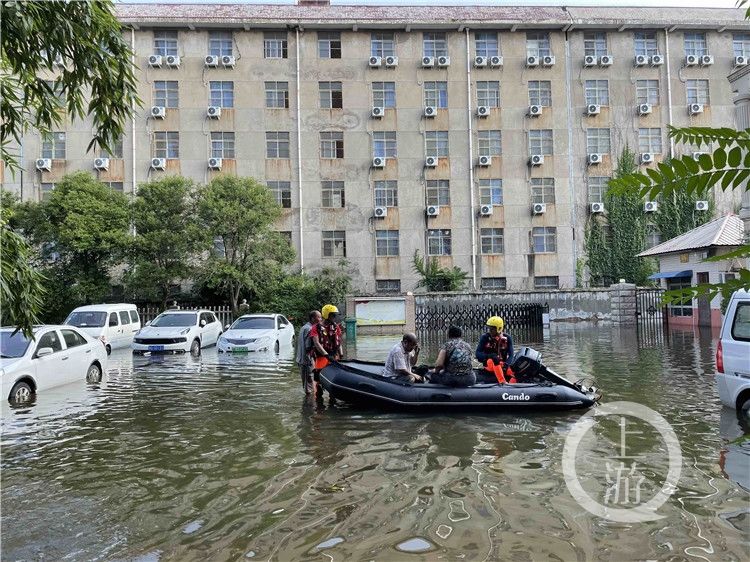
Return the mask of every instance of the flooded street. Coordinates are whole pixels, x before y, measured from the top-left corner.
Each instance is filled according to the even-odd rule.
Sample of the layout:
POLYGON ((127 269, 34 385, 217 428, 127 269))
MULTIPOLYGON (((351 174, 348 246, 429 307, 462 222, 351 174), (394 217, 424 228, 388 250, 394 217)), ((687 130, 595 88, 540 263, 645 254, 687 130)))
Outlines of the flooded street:
MULTIPOLYGON (((306 401, 291 354, 226 356, 208 348, 202 356, 132 357, 127 349, 115 352, 101 384, 77 383, 46 391, 31 408, 12 409, 2 404, 2 560, 11 560, 456 560, 746 560, 750 554, 750 430, 739 423, 734 411, 722 409, 713 383, 714 350, 710 333, 674 332, 661 340, 640 344, 634 331, 580 324, 554 325, 534 347, 542 352, 544 363, 572 379, 591 375, 604 391, 603 403, 621 400, 637 402, 656 410, 672 425, 682 449, 682 473, 677 490, 659 510, 662 519, 641 523, 615 523, 590 515, 568 492, 560 465, 566 434, 583 412, 519 413, 500 415, 384 413, 306 401)), ((667 456, 657 436, 645 434, 635 447, 650 454, 646 469, 649 481, 666 474, 667 456)), ((349 355, 380 362, 397 338, 360 338, 349 355)), ((592 458, 613 448, 614 439, 593 442, 590 455, 582 455, 579 475, 601 475, 592 458)))

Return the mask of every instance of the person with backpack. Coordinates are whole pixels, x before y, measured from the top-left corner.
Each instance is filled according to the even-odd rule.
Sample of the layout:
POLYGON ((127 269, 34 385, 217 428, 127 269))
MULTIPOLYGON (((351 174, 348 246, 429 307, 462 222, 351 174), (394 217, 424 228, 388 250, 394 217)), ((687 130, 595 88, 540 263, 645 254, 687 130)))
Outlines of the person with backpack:
POLYGON ((296 353, 296 362, 299 366, 302 383, 305 394, 309 396, 314 392, 313 369, 313 360, 311 352, 313 343, 310 334, 313 327, 321 322, 322 316, 318 310, 312 310, 308 316, 308 322, 302 326, 299 332, 298 337, 296 353))
POLYGON ((434 371, 429 376, 430 383, 458 387, 467 387, 476 384, 476 375, 473 370, 472 359, 472 350, 468 343, 462 339, 462 330, 456 326, 450 326, 448 330, 448 340, 440 349, 435 365, 434 371))

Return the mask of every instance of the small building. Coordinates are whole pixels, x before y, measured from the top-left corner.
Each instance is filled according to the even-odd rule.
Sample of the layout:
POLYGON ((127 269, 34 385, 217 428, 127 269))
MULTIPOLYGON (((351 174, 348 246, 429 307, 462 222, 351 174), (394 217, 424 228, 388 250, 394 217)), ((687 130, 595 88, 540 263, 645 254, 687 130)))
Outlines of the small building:
MULTIPOLYGON (((677 237, 673 238, 640 253, 637 257, 656 257, 659 263, 659 272, 649 277, 660 281, 663 287, 670 290, 684 288, 703 283, 717 283, 736 277, 738 270, 746 266, 743 259, 734 259, 706 262, 706 258, 727 254, 743 245, 744 235, 744 227, 742 219, 736 215, 730 214, 711 221, 677 237)), ((709 301, 707 297, 698 298, 680 305, 669 305, 669 323, 673 325, 694 326, 721 326, 721 295, 709 301)))

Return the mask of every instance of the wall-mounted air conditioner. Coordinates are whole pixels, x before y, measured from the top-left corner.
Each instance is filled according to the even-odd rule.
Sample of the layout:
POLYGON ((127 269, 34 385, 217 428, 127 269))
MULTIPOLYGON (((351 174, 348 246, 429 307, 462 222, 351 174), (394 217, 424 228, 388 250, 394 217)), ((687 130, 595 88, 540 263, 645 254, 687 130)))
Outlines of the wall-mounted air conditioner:
POLYGON ((109 166, 109 158, 95 158, 94 161, 94 169, 104 171, 108 170, 109 166))
POLYGON ((152 158, 151 161, 151 168, 155 170, 165 170, 166 168, 166 158, 152 158))
POLYGON ((368 60, 368 66, 371 68, 376 68, 382 66, 383 62, 382 58, 378 56, 371 56, 368 60))
POLYGON ((384 114, 384 107, 376 106, 371 108, 371 116, 375 118, 382 118, 384 114))
POLYGON ((640 156, 640 163, 643 164, 650 164, 654 162, 654 154, 652 153, 641 153, 640 156))
POLYGON ((389 56, 385 57, 385 66, 388 67, 397 67, 398 65, 398 57, 396 56, 389 56))
POLYGON ((436 217, 438 216, 440 211, 440 207, 435 205, 430 205, 426 207, 426 213, 428 217, 436 217))
POLYGON ((166 115, 166 108, 163 106, 152 106, 150 112, 151 117, 157 119, 164 119, 166 115))
POLYGON ((375 168, 384 168, 385 166, 385 158, 383 157, 374 157, 372 160, 372 167, 375 168))
POLYGON ((161 55, 157 55, 153 54, 155 55, 150 55, 148 58, 148 63, 150 67, 161 67, 162 65, 162 60, 163 60, 161 55))
POLYGON ((643 103, 638 105, 638 114, 640 115, 644 115, 651 114, 653 110, 653 108, 651 104, 647 103, 643 103))
POLYGON ((544 203, 536 203, 532 205, 532 213, 536 215, 540 214, 544 214, 546 211, 546 204, 544 203))
POLYGON ((218 106, 209 106, 206 113, 208 118, 217 119, 221 118, 222 108, 218 106))
POLYGON ((52 164, 52 160, 48 158, 40 158, 36 160, 35 164, 37 170, 44 171, 51 171, 52 164))
POLYGON ((544 156, 542 155, 537 154, 535 155, 530 156, 529 161, 529 165, 532 166, 539 166, 544 164, 544 156))
POLYGON ((478 157, 478 166, 483 167, 487 167, 491 165, 492 161, 492 156, 487 155, 483 155, 478 157))
POLYGON ((425 166, 431 168, 437 167, 438 162, 438 158, 433 156, 427 156, 425 160, 425 166))
POLYGON ((599 60, 599 64, 603 67, 612 66, 614 60, 612 55, 602 55, 599 60))
POLYGON ((388 212, 386 206, 376 206, 374 209, 374 217, 379 218, 383 218, 387 217, 388 212))
POLYGON ((225 68, 232 68, 235 66, 236 60, 234 56, 232 55, 224 55, 221 60, 222 64, 225 68))
POLYGON ((603 213, 604 211, 604 204, 600 202, 592 202, 594 203, 590 203, 590 211, 592 214, 603 213))
POLYGON ((588 104, 587 107, 586 112, 588 116, 600 115, 601 111, 601 106, 598 104, 588 104))
POLYGON ((587 161, 588 165, 597 165, 601 163, 603 158, 601 153, 592 153, 587 155, 587 161))
POLYGON ((503 66, 503 57, 498 55, 489 58, 489 64, 491 67, 495 67, 495 68, 503 66))
POLYGON ((493 206, 491 205, 481 205, 480 208, 479 212, 480 216, 485 216, 483 217, 491 216, 493 213, 493 206))
POLYGON ((709 207, 709 202, 705 200, 699 200, 695 202, 695 210, 698 211, 707 211, 709 207))
POLYGON ((658 203, 655 201, 646 201, 644 204, 644 212, 656 212, 658 209, 658 203))
POLYGON ((435 65, 435 57, 424 56, 421 60, 421 66, 427 68, 436 66, 435 65))
POLYGON ((528 115, 531 117, 536 117, 542 115, 543 111, 543 106, 539 105, 530 105, 528 111, 528 115))
POLYGON ((211 169, 215 170, 219 170, 222 168, 223 160, 222 158, 210 158, 208 161, 208 168, 211 169))
POLYGON ((181 63, 181 58, 178 56, 174 55, 170 55, 166 57, 166 65, 172 68, 179 68, 179 67, 181 63))
POLYGON ((219 63, 219 59, 220 60, 218 56, 211 55, 207 55, 204 60, 204 65, 207 67, 218 67, 219 63))

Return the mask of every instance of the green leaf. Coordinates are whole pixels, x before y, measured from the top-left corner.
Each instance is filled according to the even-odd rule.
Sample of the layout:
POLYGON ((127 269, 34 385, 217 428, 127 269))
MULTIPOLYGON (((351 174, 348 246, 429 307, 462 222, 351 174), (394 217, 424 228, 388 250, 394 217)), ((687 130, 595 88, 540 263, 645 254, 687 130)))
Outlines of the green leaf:
POLYGON ((738 167, 742 159, 742 149, 739 147, 734 147, 729 153, 727 159, 727 165, 730 167, 738 167))

